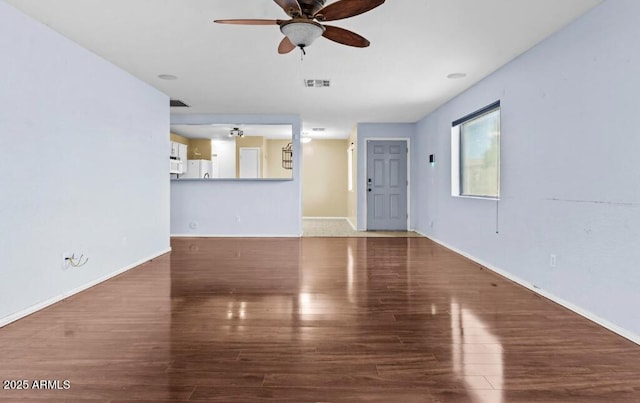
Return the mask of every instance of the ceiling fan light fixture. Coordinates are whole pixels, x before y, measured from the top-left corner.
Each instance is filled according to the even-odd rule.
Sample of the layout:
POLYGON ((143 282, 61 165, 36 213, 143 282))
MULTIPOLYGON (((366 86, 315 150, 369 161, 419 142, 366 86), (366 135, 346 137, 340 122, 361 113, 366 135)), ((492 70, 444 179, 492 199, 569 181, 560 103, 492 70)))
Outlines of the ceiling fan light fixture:
POLYGON ((282 25, 280 29, 283 34, 288 37, 291 42, 295 45, 302 48, 309 46, 318 38, 323 35, 325 28, 321 25, 312 21, 294 21, 282 25))

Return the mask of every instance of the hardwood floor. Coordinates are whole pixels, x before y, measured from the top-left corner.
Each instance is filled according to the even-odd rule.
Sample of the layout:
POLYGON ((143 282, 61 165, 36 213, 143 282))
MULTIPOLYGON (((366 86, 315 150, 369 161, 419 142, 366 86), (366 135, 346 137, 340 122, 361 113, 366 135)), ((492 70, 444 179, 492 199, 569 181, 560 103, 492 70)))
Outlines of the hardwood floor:
POLYGON ((640 402, 640 347, 536 295, 423 238, 304 238, 300 239, 173 239, 173 252, 42 311, 0 329, 0 380, 29 380, 30 390, 0 390, 0 401, 19 402, 39 399, 49 402, 219 401, 228 402, 286 401, 305 402, 640 402), (35 380, 60 381, 58 389, 31 389, 35 380))

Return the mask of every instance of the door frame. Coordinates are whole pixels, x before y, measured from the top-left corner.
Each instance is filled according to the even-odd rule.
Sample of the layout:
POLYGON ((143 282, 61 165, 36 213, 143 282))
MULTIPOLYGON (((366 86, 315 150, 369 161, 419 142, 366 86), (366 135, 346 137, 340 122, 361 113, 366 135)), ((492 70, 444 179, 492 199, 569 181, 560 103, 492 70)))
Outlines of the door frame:
MULTIPOLYGON (((411 145, 410 138, 406 137, 377 137, 375 138, 364 138, 365 144, 363 155, 359 155, 358 158, 362 157, 364 164, 364 175, 362 180, 365 186, 363 188, 364 196, 362 199, 362 205, 359 207, 363 208, 363 218, 365 231, 369 231, 368 226, 368 194, 367 189, 368 167, 368 154, 370 143, 372 146, 374 142, 383 141, 405 141, 407 148, 407 183, 408 181, 407 190, 407 231, 413 231, 411 224, 411 145)), ((356 179, 360 181, 361 177, 356 179)))

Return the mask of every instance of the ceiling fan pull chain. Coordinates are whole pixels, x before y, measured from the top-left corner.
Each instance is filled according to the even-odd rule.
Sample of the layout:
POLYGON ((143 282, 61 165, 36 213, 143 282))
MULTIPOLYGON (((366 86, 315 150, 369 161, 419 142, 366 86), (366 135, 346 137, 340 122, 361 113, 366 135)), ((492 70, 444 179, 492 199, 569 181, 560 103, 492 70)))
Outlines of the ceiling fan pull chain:
POLYGON ((304 48, 305 47, 300 46, 301 52, 301 61, 305 60, 304 59, 304 56, 306 56, 306 52, 304 48))

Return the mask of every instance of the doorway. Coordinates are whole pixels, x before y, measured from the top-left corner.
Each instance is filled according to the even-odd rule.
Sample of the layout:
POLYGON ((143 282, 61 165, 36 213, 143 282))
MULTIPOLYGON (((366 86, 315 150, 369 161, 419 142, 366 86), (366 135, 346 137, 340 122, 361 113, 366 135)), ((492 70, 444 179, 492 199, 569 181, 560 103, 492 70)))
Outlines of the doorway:
POLYGON ((367 140, 367 230, 372 231, 406 231, 408 227, 408 142, 404 140, 367 140))
POLYGON ((260 148, 254 147, 240 147, 239 150, 239 178, 261 178, 260 169, 260 148))

